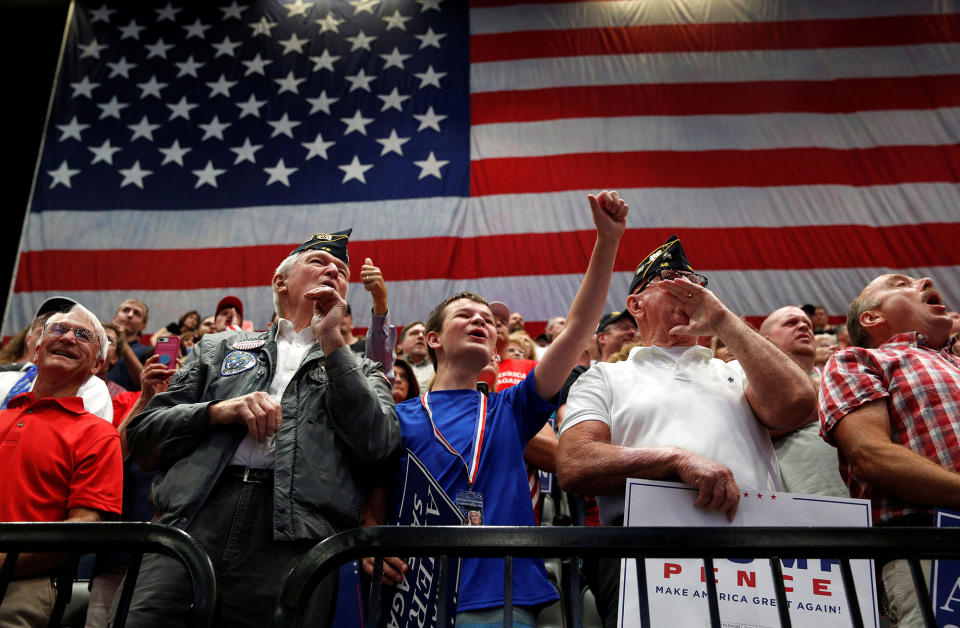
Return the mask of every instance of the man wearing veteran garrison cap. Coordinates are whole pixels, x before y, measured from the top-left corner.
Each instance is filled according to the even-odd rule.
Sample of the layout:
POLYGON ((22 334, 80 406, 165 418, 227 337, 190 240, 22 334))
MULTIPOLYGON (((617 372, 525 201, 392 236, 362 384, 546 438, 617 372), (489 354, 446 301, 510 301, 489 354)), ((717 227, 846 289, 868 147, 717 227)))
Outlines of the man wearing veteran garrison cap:
MULTIPOLYGON (((734 518, 743 489, 779 490, 779 471, 768 428, 792 429, 803 423, 815 406, 816 395, 808 376, 781 351, 749 327, 707 288, 707 277, 695 271, 677 237, 673 235, 638 264, 625 305, 646 345, 634 348, 625 362, 597 364, 579 378, 570 391, 560 437, 558 468, 560 484, 564 489, 597 496, 604 525, 622 525, 625 479, 630 478, 680 480, 698 489, 695 506, 725 513, 729 521, 734 518), (710 350, 697 344, 697 336, 718 335, 740 360, 728 364, 713 358, 710 350)), ((596 593, 605 625, 616 624, 618 560, 599 570, 605 580, 596 593)))
MULTIPOLYGON (((192 353, 198 356, 175 374, 166 393, 159 394, 126 428, 132 454, 141 468, 161 470, 151 494, 158 513, 156 521, 184 529, 202 543, 217 565, 221 586, 221 622, 233 626, 268 626, 282 585, 291 568, 314 543, 344 529, 358 526, 369 488, 368 482, 399 447, 399 432, 390 385, 375 362, 357 356, 344 344, 340 329, 350 273, 346 232, 318 233, 296 248, 279 265, 271 279, 278 322, 264 333, 228 331, 204 336, 192 353)), ((176 561, 152 554, 144 560, 127 623, 133 626, 178 626, 189 624, 190 580, 176 561)), ((312 624, 327 625, 332 616, 336 585, 325 580, 308 606, 312 624)))

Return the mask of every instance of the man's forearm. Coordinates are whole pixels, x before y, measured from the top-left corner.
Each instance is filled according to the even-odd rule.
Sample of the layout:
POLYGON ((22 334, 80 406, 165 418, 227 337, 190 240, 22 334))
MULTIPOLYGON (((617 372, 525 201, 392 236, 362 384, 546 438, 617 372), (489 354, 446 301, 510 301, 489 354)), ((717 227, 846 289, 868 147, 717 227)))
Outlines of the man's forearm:
POLYGON ((807 374, 782 351, 750 328, 729 311, 724 321, 717 329, 717 334, 731 350, 746 374, 748 381, 747 397, 753 410, 764 424, 771 428, 790 430, 800 426, 816 409, 816 391, 807 374))
POLYGON ((853 467, 852 472, 860 480, 913 504, 960 509, 960 473, 949 470, 904 446, 892 442, 867 444, 856 451, 848 459, 853 467))
POLYGON ((593 441, 572 445, 561 439, 558 454, 558 474, 560 486, 565 490, 587 495, 614 495, 623 494, 626 478, 662 479, 677 476, 677 464, 685 452, 681 449, 672 447, 633 448, 593 441))

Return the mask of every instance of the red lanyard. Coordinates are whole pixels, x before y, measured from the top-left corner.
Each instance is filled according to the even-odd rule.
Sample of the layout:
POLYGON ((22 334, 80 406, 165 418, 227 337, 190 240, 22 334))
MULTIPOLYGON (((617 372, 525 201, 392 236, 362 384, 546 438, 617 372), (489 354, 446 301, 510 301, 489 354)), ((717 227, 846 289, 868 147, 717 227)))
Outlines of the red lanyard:
POLYGON ((426 412, 436 439, 452 454, 460 459, 467 473, 468 483, 471 487, 476 480, 484 437, 487 417, 487 397, 478 391, 476 392, 479 397, 478 414, 476 422, 473 451, 469 466, 463 457, 444 437, 435 424, 428 400, 429 393, 425 393, 421 398, 421 402, 426 412))

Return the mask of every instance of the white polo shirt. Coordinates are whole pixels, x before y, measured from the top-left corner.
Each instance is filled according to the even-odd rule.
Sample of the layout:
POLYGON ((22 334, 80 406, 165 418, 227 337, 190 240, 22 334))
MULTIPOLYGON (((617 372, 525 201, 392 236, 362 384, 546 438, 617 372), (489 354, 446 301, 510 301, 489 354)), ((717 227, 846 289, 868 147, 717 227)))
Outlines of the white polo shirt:
MULTIPOLYGON (((584 421, 601 421, 610 427, 612 444, 636 448, 670 446, 685 449, 728 466, 741 489, 780 490, 780 478, 776 455, 767 429, 756 417, 745 396, 747 377, 737 361, 726 363, 712 357, 711 350, 701 346, 666 348, 655 347, 634 347, 626 361, 615 363, 599 363, 583 374, 571 388, 560 433, 584 421)), ((598 496, 602 521, 606 524, 623 514, 623 497, 598 496)))

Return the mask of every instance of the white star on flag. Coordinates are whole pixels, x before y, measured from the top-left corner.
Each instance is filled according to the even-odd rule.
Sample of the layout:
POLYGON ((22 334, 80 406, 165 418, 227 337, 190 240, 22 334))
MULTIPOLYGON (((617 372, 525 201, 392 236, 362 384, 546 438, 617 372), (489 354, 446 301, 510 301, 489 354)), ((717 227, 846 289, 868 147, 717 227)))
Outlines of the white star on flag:
POLYGON ((440 132, 439 122, 446 118, 446 115, 439 115, 435 113, 432 106, 430 106, 425 114, 414 114, 413 117, 418 120, 420 124, 417 130, 418 132, 428 128, 440 132))
POLYGON ((309 114, 312 114, 318 111, 322 111, 328 115, 331 113, 330 109, 330 105, 338 101, 338 98, 331 98, 327 96, 324 89, 317 98, 306 98, 307 102, 311 104, 311 109, 309 114))
POLYGON ((234 42, 227 36, 225 36, 222 42, 212 44, 212 46, 217 52, 214 58, 217 58, 224 55, 230 57, 234 57, 236 48, 240 47, 243 43, 239 42, 234 42))
POLYGON ((252 36, 262 35, 271 36, 271 29, 276 27, 277 23, 275 22, 269 22, 266 17, 262 17, 258 22, 249 23, 249 25, 252 30, 252 36))
POLYGON ((135 20, 132 20, 126 27, 117 27, 121 34, 121 40, 129 38, 135 39, 139 41, 140 37, 140 32, 147 28, 138 25, 135 20))
POLYGON ((178 117, 181 117, 186 120, 189 120, 190 111, 199 105, 189 103, 183 95, 177 104, 171 104, 167 103, 166 106, 170 109, 171 114, 167 121, 172 120, 178 117))
POLYGON ((380 18, 387 23, 386 31, 395 28, 406 31, 405 22, 413 18, 404 16, 400 14, 399 10, 395 10, 392 16, 385 16, 380 18))
POLYGON ((422 35, 414 35, 421 43, 420 48, 421 50, 427 47, 432 47, 441 48, 440 41, 443 38, 447 35, 442 33, 440 34, 434 33, 432 27, 429 27, 426 33, 422 35))
POLYGON ((294 128, 302 123, 298 121, 292 121, 288 118, 288 114, 284 113, 280 119, 266 122, 274 129, 270 137, 275 137, 279 135, 285 135, 293 140, 293 128, 294 128))
POLYGON ((221 74, 220 78, 214 82, 209 82, 205 84, 211 89, 210 95, 211 99, 214 96, 219 94, 229 98, 230 96, 229 90, 238 83, 235 81, 227 81, 225 75, 221 74))
POLYGON ((175 163, 182 167, 184 166, 183 158, 186 153, 190 152, 193 148, 185 148, 180 146, 179 140, 174 140, 172 144, 166 148, 161 147, 157 149, 165 156, 161 163, 161 166, 166 165, 168 163, 175 163))
POLYGON ((183 10, 179 8, 174 8, 169 1, 165 7, 158 9, 154 9, 157 15, 157 21, 169 20, 175 22, 176 22, 176 14, 183 10))
POLYGON ((307 3, 304 3, 303 0, 295 0, 295 2, 288 4, 282 4, 289 11, 286 17, 290 18, 296 15, 301 15, 306 16, 307 12, 312 5, 307 3))
POLYGON ((244 161, 248 161, 251 163, 255 163, 255 153, 264 146, 260 145, 252 145, 249 138, 245 138, 243 145, 238 147, 232 147, 229 149, 237 155, 233 165, 236 165, 244 161))
POLYGON ((428 176, 434 176, 438 179, 441 179, 440 168, 448 164, 449 160, 438 160, 436 159, 433 151, 431 151, 427 159, 420 161, 414 161, 413 163, 421 169, 418 179, 422 179, 428 176))
POLYGON ((371 50, 370 45, 376 38, 375 36, 367 36, 362 29, 361 29, 356 36, 350 37, 345 37, 346 40, 351 42, 351 52, 361 49, 369 51, 371 50))
POLYGON ((358 180, 362 183, 366 184, 365 172, 373 168, 373 164, 362 164, 359 160, 358 156, 355 155, 349 164, 338 166, 345 173, 341 183, 345 183, 352 179, 358 180))
POLYGON ((192 172, 197 178, 195 189, 206 183, 214 188, 218 188, 218 186, 216 178, 226 172, 226 170, 214 168, 211 161, 209 159, 204 169, 198 170, 193 170, 192 172))
POLYGON ((101 114, 98 119, 103 119, 109 117, 114 117, 120 120, 120 111, 130 105, 127 103, 120 103, 115 94, 107 103, 97 104, 97 107, 101 109, 101 114))
POLYGON ((142 119, 138 124, 132 125, 127 125, 129 129, 133 132, 131 139, 133 141, 141 137, 153 142, 152 132, 161 126, 158 124, 150 124, 146 115, 144 115, 142 119))
POLYGON ((379 56, 386 62, 383 69, 387 69, 391 67, 396 67, 403 70, 403 62, 413 56, 411 55, 405 55, 400 53, 396 45, 390 54, 379 56))
POLYGON ((321 133, 317 133, 317 135, 313 142, 305 142, 301 144, 309 151, 304 161, 307 161, 314 157, 319 157, 325 160, 328 159, 327 153, 327 149, 336 143, 332 141, 325 141, 321 133))
POLYGON ((341 121, 347 125, 344 135, 350 134, 350 133, 355 131, 365 135, 367 134, 366 129, 366 125, 370 124, 373 120, 373 118, 364 118, 361 113, 362 112, 358 109, 352 118, 341 118, 341 121))
POLYGON ((401 156, 403 155, 402 146, 412 138, 406 137, 399 137, 395 129, 392 129, 389 137, 376 139, 376 141, 382 145, 380 157, 392 152, 401 156))
POLYGON ((411 98, 411 96, 399 94, 398 90, 395 86, 390 94, 378 95, 377 97, 383 101, 381 112, 385 111, 390 108, 392 108, 402 112, 402 102, 411 98))
POLYGON ((80 59, 90 56, 99 59, 101 51, 109 47, 108 46, 99 44, 97 38, 93 38, 89 44, 79 44, 78 47, 81 51, 80 59))
POLYGON ((111 70, 107 78, 113 78, 117 76, 121 76, 126 79, 129 79, 129 71, 138 65, 127 62, 126 57, 121 57, 120 62, 107 62, 106 64, 111 70))
POLYGON ((117 12, 117 10, 107 8, 107 4, 103 4, 99 9, 92 10, 90 11, 91 17, 91 22, 94 23, 101 21, 109 23, 110 15, 117 12))
POLYGON ((213 27, 203 24, 198 17, 193 24, 184 26, 187 33, 186 39, 197 37, 201 39, 205 39, 205 31, 213 27))
POLYGON ((320 33, 328 31, 336 33, 338 32, 338 26, 343 23, 344 20, 337 20, 332 13, 329 13, 323 18, 315 20, 315 23, 319 24, 321 28, 320 33))
POLYGON ((106 139, 100 147, 87 147, 88 149, 94 156, 91 162, 91 165, 101 162, 103 162, 113 166, 113 155, 123 149, 112 146, 110 140, 106 139))
POLYGON ((51 189, 59 183, 70 189, 71 187, 71 178, 81 171, 77 169, 71 169, 69 168, 66 160, 65 159, 57 169, 48 171, 48 173, 53 179, 50 186, 51 189))
POLYGON ((167 60, 167 52, 171 49, 175 47, 173 44, 166 44, 161 36, 154 44, 144 46, 150 54, 146 55, 148 60, 154 57, 159 57, 167 60))
POLYGON ((255 73, 265 76, 265 67, 273 63, 273 60, 263 60, 258 52, 253 59, 248 61, 240 61, 247 69, 244 76, 248 76, 255 73))
POLYGON ((278 42, 283 48, 283 54, 294 52, 302 54, 304 44, 310 43, 308 39, 299 39, 296 33, 293 33, 290 38, 283 40, 278 40, 278 42))
POLYGON ((75 98, 82 95, 92 99, 92 91, 101 84, 91 82, 87 76, 84 76, 80 82, 71 82, 70 85, 73 90, 72 96, 75 98))
POLYGON ((185 62, 174 62, 174 65, 178 67, 179 71, 176 77, 178 78, 189 75, 199 79, 197 71, 206 64, 196 62, 192 54, 185 62))
POLYGON ((124 176, 120 184, 121 188, 131 184, 143 189, 143 178, 154 173, 149 170, 141 169, 139 160, 136 160, 132 167, 125 169, 118 169, 119 173, 124 176))
POLYGON ((257 100, 253 94, 251 94, 246 102, 242 103, 234 103, 239 107, 241 111, 238 117, 243 118, 249 115, 259 118, 260 116, 259 109, 266 104, 267 100, 257 100))
POLYGON ((293 71, 289 71, 285 77, 281 79, 274 79, 274 82, 278 84, 280 87, 277 93, 278 95, 287 92, 298 94, 299 84, 305 81, 307 79, 298 79, 294 77, 293 71))
POLYGON ((345 75, 344 79, 351 83, 350 92, 354 91, 358 89, 362 89, 368 91, 370 91, 369 83, 376 79, 376 75, 367 76, 363 68, 362 67, 356 75, 345 75))
POLYGON ((334 71, 333 63, 342 57, 335 55, 331 55, 325 48, 320 56, 312 56, 308 59, 314 63, 313 72, 323 69, 333 72, 334 71))
POLYGON ((418 88, 422 89, 427 86, 434 86, 440 89, 440 84, 439 79, 446 76, 447 72, 435 72, 431 64, 424 73, 413 73, 421 82, 418 88))
POLYGON ((77 116, 73 116, 72 120, 68 124, 56 125, 61 132, 60 141, 70 138, 74 138, 79 141, 82 141, 80 133, 91 125, 84 124, 80 124, 77 119, 77 116))
POLYGON ((262 169, 269 175, 266 185, 278 182, 289 188, 289 176, 298 170, 298 168, 290 168, 286 167, 282 158, 280 158, 276 166, 272 168, 266 168, 262 169))
POLYGON ((149 96, 153 96, 159 99, 161 96, 160 90, 169 85, 166 83, 161 83, 157 81, 155 76, 151 76, 149 80, 145 82, 136 84, 141 91, 140 98, 142 99, 149 96))
POLYGON ((235 19, 242 20, 242 13, 245 9, 245 7, 240 7, 235 0, 228 6, 218 8, 224 13, 223 19, 235 19))
POLYGON ((219 121, 219 116, 214 116, 210 122, 206 124, 197 124, 198 127, 204 130, 204 134, 200 141, 203 141, 211 137, 223 140, 223 131, 227 128, 231 126, 231 123, 224 123, 219 121))

